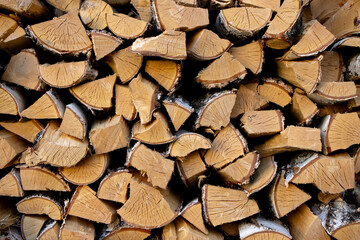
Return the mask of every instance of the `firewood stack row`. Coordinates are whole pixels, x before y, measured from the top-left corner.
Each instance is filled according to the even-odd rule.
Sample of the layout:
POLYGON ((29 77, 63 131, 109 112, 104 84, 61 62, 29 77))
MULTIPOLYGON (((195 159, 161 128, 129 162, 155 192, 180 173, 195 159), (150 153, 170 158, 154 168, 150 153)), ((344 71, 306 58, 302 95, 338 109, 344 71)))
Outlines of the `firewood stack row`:
POLYGON ((234 239, 357 240, 360 235, 360 156, 360 36, 360 0, 73 0, 0 0, 0 218, 0 239, 72 239, 135 240, 148 239, 171 240, 199 239, 206 240, 234 239))

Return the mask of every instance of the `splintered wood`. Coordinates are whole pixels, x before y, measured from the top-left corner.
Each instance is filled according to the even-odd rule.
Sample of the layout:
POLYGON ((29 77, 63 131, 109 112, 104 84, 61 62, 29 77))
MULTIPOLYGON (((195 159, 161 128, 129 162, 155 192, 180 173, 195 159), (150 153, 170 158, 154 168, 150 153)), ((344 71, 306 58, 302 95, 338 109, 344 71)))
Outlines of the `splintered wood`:
POLYGON ((253 240, 340 240, 359 239, 360 229, 360 0, 67 0, 0 0, 0 239, 19 240, 94 239, 107 240, 228 240, 232 239, 253 240))

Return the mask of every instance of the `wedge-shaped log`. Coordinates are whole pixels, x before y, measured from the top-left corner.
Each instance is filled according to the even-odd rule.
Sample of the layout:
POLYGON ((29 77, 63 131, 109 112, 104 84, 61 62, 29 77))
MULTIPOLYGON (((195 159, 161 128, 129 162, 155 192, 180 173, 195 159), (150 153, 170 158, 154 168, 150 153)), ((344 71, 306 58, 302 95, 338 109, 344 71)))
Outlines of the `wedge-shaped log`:
POLYGON ((173 99, 164 99, 162 103, 166 110, 176 131, 178 131, 180 128, 190 116, 194 111, 194 109, 187 103, 180 98, 177 98, 173 99))
POLYGON ((125 169, 121 169, 110 173, 104 177, 102 181, 100 182, 99 187, 97 193, 97 197, 101 199, 107 200, 124 203, 126 202, 128 194, 128 186, 129 186, 132 175, 132 174, 129 170, 125 169))
POLYGON ((31 47, 32 43, 31 39, 28 38, 25 29, 20 26, 18 26, 13 32, 0 42, 0 47, 10 54, 15 54, 22 50, 20 49, 25 49, 31 47))
POLYGON ((13 133, 3 129, 4 130, 0 130, 0 147, 2 154, 0 155, 2 155, 0 159, 0 169, 2 169, 8 166, 17 156, 24 151, 25 151, 28 146, 28 142, 13 133))
POLYGON ((265 78, 263 84, 259 84, 257 89, 259 94, 266 98, 267 99, 271 102, 283 108, 290 103, 293 90, 291 86, 278 79, 274 78, 265 78))
POLYGON ((170 93, 174 91, 181 75, 181 66, 179 62, 168 60, 147 60, 146 63, 145 67, 145 71, 170 93))
POLYGON ((312 102, 308 97, 302 90, 298 88, 294 90, 294 93, 292 97, 292 101, 289 110, 292 115, 293 118, 297 121, 299 125, 310 125, 314 116, 319 112, 319 111, 315 103, 312 102))
POLYGON ((37 239, 37 237, 39 233, 45 222, 49 219, 47 216, 27 215, 23 215, 21 219, 21 232, 24 239, 37 239))
POLYGON ((259 208, 255 200, 249 199, 246 195, 246 193, 240 190, 233 189, 221 187, 205 184, 202 188, 202 196, 203 212, 205 220, 211 225, 214 226, 222 225, 222 224, 236 221, 241 220, 255 214, 259 212, 259 208))
POLYGON ((351 99, 357 98, 357 91, 356 86, 354 82, 320 82, 316 89, 313 93, 309 95, 309 98, 315 102, 316 103, 324 105, 347 101, 351 99))
POLYGON ((124 117, 126 120, 131 121, 135 119, 137 114, 136 108, 135 107, 133 103, 130 89, 128 85, 125 85, 115 84, 115 111, 116 115, 120 115, 124 117))
POLYGON ((145 21, 130 17, 127 15, 118 13, 114 13, 112 14, 107 14, 106 17, 106 21, 107 25, 111 32, 115 34, 117 36, 126 39, 134 39, 139 37, 143 35, 147 29, 149 24, 145 21))
POLYGON ((171 222, 165 226, 163 227, 161 235, 161 238, 165 240, 166 239, 177 239, 177 231, 176 226, 174 221, 172 222, 171 222))
POLYGON ((222 234, 216 231, 212 230, 211 230, 206 234, 203 233, 196 228, 190 223, 186 220, 180 217, 175 220, 176 232, 176 239, 180 240, 193 239, 215 240, 222 240, 223 238, 222 234))
POLYGON ((48 240, 55 239, 59 238, 60 224, 56 221, 52 220, 48 223, 47 223, 45 227, 43 227, 37 238, 39 240, 48 240))
POLYGON ((205 225, 204 222, 202 215, 202 209, 201 202, 198 200, 200 199, 195 199, 189 203, 183 208, 181 212, 181 216, 194 226, 203 233, 207 235, 209 232, 209 231, 205 225))
POLYGON ((51 15, 49 10, 42 1, 36 0, 22 1, 24 0, 18 1, 20 2, 14 1, 7 1, 2 0, 0 3, 0 7, 7 10, 12 11, 24 17, 29 19, 40 18, 40 19, 47 18, 51 15))
POLYGON ((4 14, 1 14, 0 17, 0 19, 2 23, 2 25, 0 29, 0 39, 2 40, 9 36, 11 33, 15 31, 18 26, 18 24, 15 19, 11 18, 11 17, 4 14))
POLYGON ((18 88, 9 86, 5 84, 0 84, 0 114, 18 115, 27 107, 26 100, 26 99, 23 92, 18 88))
POLYGON ((132 240, 141 239, 145 239, 151 235, 151 231, 149 230, 137 228, 133 228, 125 225, 124 227, 119 227, 114 229, 110 232, 106 233, 105 235, 101 237, 101 240, 114 240, 125 239, 132 240))
POLYGON ((310 5, 311 13, 314 19, 316 18, 319 22, 323 23, 324 22, 334 15, 347 1, 348 0, 336 0, 332 1, 327 4, 322 4, 324 3, 320 0, 314 0, 310 2, 310 5))
POLYGON ((257 0, 241 0, 238 2, 247 5, 259 7, 263 8, 267 8, 271 9, 276 12, 279 10, 280 6, 280 0, 271 0, 267 1, 257 0))
POLYGON ((25 214, 32 214, 41 215, 45 214, 46 215, 50 218, 54 220, 62 220, 64 212, 63 211, 63 207, 60 203, 53 199, 47 196, 43 195, 32 195, 23 199, 16 204, 16 205, 18 212, 25 214))
POLYGON ((178 171, 181 178, 184 183, 188 188, 197 184, 199 180, 201 175, 203 175, 206 171, 207 170, 206 166, 202 160, 202 159, 199 152, 197 151, 196 151, 182 158, 178 158, 176 162, 178 171))
POLYGON ((106 16, 111 15, 113 14, 113 10, 111 6, 104 1, 98 0, 85 0, 82 4, 79 12, 82 22, 90 28, 93 29, 97 29, 101 30, 107 27, 107 25, 106 16))
POLYGON ((158 187, 166 189, 174 170, 174 166, 175 162, 162 156, 159 152, 154 151, 139 142, 134 145, 134 146, 129 152, 127 157, 126 166, 131 166, 146 174, 148 180, 154 187, 158 187))
POLYGON ((22 197, 24 196, 24 192, 22 187, 21 184, 19 173, 19 171, 14 168, 10 172, 0 179, 0 195, 3 196, 18 197, 22 197))
POLYGON ((95 54, 95 58, 97 61, 103 58, 114 51, 117 47, 121 45, 123 42, 122 40, 102 31, 94 31, 92 32, 91 33, 91 37, 93 48, 93 50, 95 54))
POLYGON ((63 119, 60 126, 59 130, 64 133, 79 139, 81 140, 85 139, 86 136, 88 131, 88 121, 87 117, 85 113, 80 106, 76 103, 72 103, 67 105, 66 106, 66 107, 63 119))
POLYGON ((21 120, 17 121, 6 121, 0 122, 0 125, 4 128, 11 132, 25 139, 30 142, 34 142, 37 136, 44 128, 44 127, 39 121, 35 120, 21 120))
POLYGON ((169 152, 170 156, 175 157, 184 157, 191 153, 192 152, 199 149, 207 149, 211 148, 211 141, 203 136, 197 133, 189 132, 181 132, 177 134, 176 138, 169 147, 169 152))
POLYGON ((67 12, 76 11, 80 9, 80 6, 81 0, 66 0, 62 1, 52 0, 47 0, 45 1, 54 7, 64 12, 67 12))
POLYGON ((63 222, 60 229, 59 234, 59 239, 62 240, 78 239, 91 240, 95 239, 95 228, 93 223, 89 221, 76 217, 71 216, 67 216, 65 220, 63 222))

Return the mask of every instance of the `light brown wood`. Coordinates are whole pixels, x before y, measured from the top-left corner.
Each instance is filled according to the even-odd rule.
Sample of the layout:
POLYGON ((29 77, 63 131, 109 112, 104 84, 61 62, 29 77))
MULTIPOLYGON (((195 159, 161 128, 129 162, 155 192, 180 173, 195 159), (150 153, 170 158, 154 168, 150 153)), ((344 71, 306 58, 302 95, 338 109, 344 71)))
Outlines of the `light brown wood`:
POLYGON ((14 224, 14 223, 20 219, 19 213, 16 210, 14 205, 9 203, 9 200, 2 198, 0 200, 0 228, 2 231, 7 228, 14 224))
POLYGON ((248 195, 252 195, 251 194, 259 191, 271 183, 274 178, 276 174, 277 168, 277 164, 274 160, 274 156, 270 156, 268 157, 262 158, 260 159, 260 163, 254 174, 251 177, 249 183, 241 186, 248 195))
POLYGON ((28 142, 24 140, 20 137, 6 130, 2 129, 1 131, 0 129, 0 148, 2 153, 2 157, 0 159, 0 169, 2 169, 6 167, 20 154, 24 151, 25 151, 28 146, 28 142))
POLYGON ((143 60, 142 56, 138 54, 131 51, 130 52, 131 47, 123 49, 122 49, 115 52, 109 55, 106 59, 107 64, 110 66, 113 71, 119 78, 122 83, 125 83, 131 80, 138 72, 142 65, 143 60))
POLYGON ((135 119, 137 115, 137 112, 135 107, 133 103, 130 89, 128 85, 125 85, 115 84, 115 111, 116 115, 120 115, 124 117, 126 120, 131 121, 135 119))
POLYGON ((219 131, 212 143, 211 149, 207 151, 204 157, 204 160, 207 165, 219 169, 230 163, 237 158, 245 155, 249 151, 248 149, 247 142, 238 129, 236 129, 231 123, 219 131))
POLYGON ((50 16, 50 12, 48 8, 44 5, 42 1, 36 0, 18 0, 14 1, 2 0, 0 2, 0 8, 15 12, 16 13, 20 15, 30 19, 37 18, 44 19, 42 18, 47 18, 50 16))
POLYGON ((248 69, 254 74, 258 74, 262 71, 262 67, 264 62, 264 57, 263 44, 261 40, 257 40, 245 45, 238 47, 234 47, 230 48, 229 53, 243 65, 248 69))
POLYGON ((276 72, 279 77, 283 78, 290 83, 295 86, 300 88, 309 94, 315 91, 315 89, 321 78, 321 62, 322 56, 310 60, 296 61, 276 61, 276 72))
POLYGON ((320 82, 317 87, 315 91, 311 94, 308 97, 316 103, 324 105, 327 104, 334 104, 334 103, 347 101, 351 99, 353 99, 357 97, 357 91, 356 86, 354 82, 320 82))
POLYGON ((11 17, 4 14, 0 14, 0 20, 2 23, 2 25, 0 27, 0 40, 6 39, 11 33, 15 31, 18 26, 18 24, 15 19, 11 18, 11 17))
POLYGON ((343 103, 339 102, 341 103, 337 103, 330 105, 325 105, 319 106, 319 110, 318 117, 321 118, 325 117, 328 115, 330 115, 338 113, 345 113, 349 110, 346 103, 343 103))
POLYGON ((25 214, 47 215, 50 218, 54 220, 62 220, 63 216, 63 206, 60 205, 60 203, 49 197, 44 195, 31 195, 24 198, 16 204, 17 210, 19 212, 25 214))
POLYGON ((219 57, 230 48, 232 44, 229 40, 222 39, 212 31, 206 29, 202 29, 194 33, 190 38, 187 43, 187 50, 189 57, 190 57, 196 60, 202 61, 215 59, 219 57))
POLYGON ((178 131, 180 128, 186 121, 194 111, 194 109, 187 103, 181 99, 180 98, 176 98, 174 99, 164 99, 162 103, 166 110, 176 131, 178 131))
POLYGON ((294 90, 294 93, 292 97, 292 101, 289 110, 292 115, 293 118, 297 121, 299 125, 310 125, 314 116, 319 112, 319 111, 315 103, 312 102, 308 97, 302 90, 298 88, 294 90))
POLYGON ((97 193, 97 197, 101 199, 124 203, 126 202, 128 193, 128 186, 129 186, 132 175, 132 174, 129 170, 125 169, 121 169, 110 173, 104 177, 102 181, 100 182, 99 187, 97 193))
POLYGON ((37 239, 37 237, 39 233, 45 222, 49 219, 47 216, 27 215, 23 215, 21 219, 21 232, 24 239, 28 240, 37 239))
POLYGON ((162 112, 158 110, 153 115, 154 119, 151 123, 144 125, 142 125, 140 121, 136 122, 133 126, 131 139, 134 139, 144 143, 155 145, 163 144, 172 142, 175 138, 172 134, 169 128, 168 122, 165 116, 162 112))
POLYGON ((97 155, 94 155, 87 157, 74 166, 73 167, 63 168, 63 167, 59 169, 60 174, 69 182, 76 185, 88 185, 96 181, 101 178, 108 166, 110 161, 109 156, 105 154, 101 154, 97 155))
POLYGON ((1 85, 0 83, 0 113, 3 114, 18 115, 28 106, 24 92, 19 88, 6 85, 6 84, 2 83, 1 85))
POLYGON ((319 22, 323 23, 336 13, 347 1, 348 0, 337 0, 331 1, 327 4, 322 4, 324 3, 320 0, 312 0, 310 3, 310 7, 313 18, 315 18, 319 20, 319 22))
POLYGON ((78 11, 80 8, 80 6, 81 0, 66 0, 62 1, 54 0, 47 0, 45 1, 54 7, 64 12, 78 11))
POLYGON ((351 36, 342 39, 336 42, 332 48, 341 48, 345 47, 358 48, 360 45, 360 37, 355 36, 351 36))
POLYGON ((204 221, 202 215, 202 209, 201 202, 198 200, 200 199, 195 199, 189 203, 183 208, 181 212, 181 216, 194 226, 203 233, 207 235, 209 232, 207 228, 204 223, 204 221))
POLYGON ((24 120, 14 121, 8 120, 10 121, 6 121, 0 122, 0 126, 1 126, 7 130, 25 139, 30 142, 34 142, 39 132, 41 132, 44 128, 44 127, 39 121, 35 120, 24 120))
POLYGON ((92 221, 101 223, 110 224, 115 220, 116 216, 116 210, 115 206, 96 197, 96 193, 90 187, 85 185, 86 186, 78 186, 71 199, 69 205, 67 209, 66 215, 78 217, 92 221))
POLYGON ((84 27, 76 12, 71 12, 54 19, 33 25, 30 25, 26 28, 30 36, 35 39, 37 44, 46 49, 57 54, 68 54, 77 55, 88 52, 92 49, 92 45, 91 41, 87 35, 84 27))
POLYGON ((203 70, 199 72, 195 80, 201 84, 206 88, 221 88, 236 80, 240 80, 244 79, 247 72, 244 66, 228 52, 225 52, 221 57, 215 60, 203 70))
POLYGON ((113 91, 116 79, 116 74, 112 75, 89 82, 70 88, 71 94, 83 104, 89 108, 99 110, 104 110, 108 109, 112 107, 112 103, 113 91))
POLYGON ((129 142, 129 138, 130 132, 129 128, 125 120, 120 116, 111 116, 111 117, 94 121, 89 133, 89 139, 91 144, 94 148, 96 154, 100 154, 110 152, 114 150, 122 148, 127 146, 129 142))
POLYGON ((289 104, 291 100, 291 96, 293 92, 293 90, 291 86, 278 79, 274 78, 265 78, 263 84, 259 84, 258 87, 258 93, 267 99, 271 102, 276 104, 283 108, 289 104))
POLYGON ((105 237, 100 239, 105 240, 120 240, 124 239, 129 240, 141 240, 145 239, 151 235, 151 231, 149 230, 137 228, 131 228, 127 227, 121 228, 122 227, 115 229, 109 233, 104 236, 105 237))
POLYGON ((254 147, 262 157, 265 157, 284 152, 302 150, 321 151, 322 146, 320 138, 320 129, 306 127, 292 126, 288 126, 285 130, 274 136, 263 143, 254 147), (301 139, 301 141, 298 140, 301 139))
POLYGON ((71 87, 85 80, 89 80, 91 81, 95 79, 99 71, 92 69, 88 61, 80 61, 78 62, 61 62, 53 64, 44 64, 39 66, 40 79, 50 86, 57 88, 66 88, 71 87))
POLYGON ((50 121, 46 127, 44 132, 35 147, 29 149, 23 154, 22 158, 28 166, 32 166, 36 165, 40 163, 44 163, 49 164, 53 166, 59 166, 68 167, 76 165, 79 161, 83 159, 87 153, 88 149, 88 142, 86 139, 83 141, 61 133, 59 130, 60 123, 56 121, 50 121))
POLYGON ((32 90, 40 91, 44 89, 45 85, 40 81, 39 76, 39 63, 34 49, 22 49, 21 52, 11 57, 10 61, 6 67, 5 71, 1 77, 2 80, 16 84, 32 90), (22 69, 22 72, 17 70, 22 69))
POLYGON ((156 151, 154 151, 139 142, 134 145, 134 146, 128 153, 125 165, 130 167, 131 166, 137 169, 147 176, 148 180, 154 187, 158 187, 166 189, 169 182, 172 176, 174 170, 174 166, 175 162, 172 160, 166 158, 156 151))
POLYGON ((355 165, 355 173, 359 173, 360 171, 360 147, 359 147, 356 152, 354 156, 352 157, 354 157, 355 165))
POLYGON ((150 22, 152 18, 151 7, 151 1, 145 0, 132 0, 131 3, 135 8, 141 20, 148 22, 150 22))
POLYGON ((129 83, 129 87, 133 104, 134 104, 136 110, 139 114, 141 124, 146 124, 151 122, 153 113, 158 105, 159 105, 158 100, 160 91, 158 85, 155 84, 144 78, 140 74, 129 83))
POLYGON ((15 169, 12 169, 10 172, 0 179, 0 195, 3 196, 18 197, 22 197, 24 196, 24 192, 22 188, 19 173, 19 171, 15 169))
POLYGON ((93 49, 96 58, 94 58, 98 61, 114 51, 117 47, 121 45, 123 42, 122 40, 109 34, 105 32, 99 31, 92 31, 90 36, 92 41, 93 49))
POLYGON ((196 29, 205 27, 209 24, 209 20, 208 13, 207 9, 188 7, 176 4, 175 1, 169 0, 156 0, 151 3, 152 10, 154 14, 154 18, 158 29, 162 31, 166 30, 175 29, 173 30, 191 31, 196 29))
POLYGON ((180 217, 175 220, 176 230, 176 239, 181 240, 194 239, 215 240, 222 240, 223 238, 222 234, 213 230, 210 230, 208 234, 205 234, 201 232, 197 229, 190 223, 184 219, 180 217))
POLYGON ((294 34, 292 30, 297 26, 300 18, 301 12, 301 0, 285 0, 282 4, 273 20, 270 23, 263 37, 265 41, 266 46, 275 49, 286 49, 291 46, 292 40, 294 34))
POLYGON ((107 27, 107 25, 106 16, 109 15, 113 14, 113 10, 111 6, 106 3, 105 1, 99 0, 85 0, 81 5, 80 11, 79 11, 82 22, 90 28, 93 29, 97 29, 101 30, 107 27))
POLYGON ((162 228, 161 239, 164 240, 176 240, 177 238, 177 232, 175 222, 171 222, 162 228))
POLYGON ((343 76, 344 66, 343 59, 341 53, 334 51, 326 51, 321 54, 323 58, 321 62, 321 82, 340 82, 344 80, 343 76))
POLYGON ((286 182, 292 182, 298 184, 307 184, 312 183, 322 192, 334 194, 335 193, 340 193, 348 189, 354 188, 355 181, 354 158, 350 157, 348 153, 339 153, 329 156, 314 154, 304 154, 299 156, 290 163, 291 168, 287 171, 286 178, 286 182))
POLYGON ((71 216, 67 216, 65 220, 63 222, 60 229, 59 234, 59 239, 62 240, 80 239, 89 240, 94 240, 95 238, 95 228, 93 223, 89 221, 76 217, 71 216))
POLYGON ((23 49, 30 48, 32 44, 32 40, 28 38, 26 34, 25 29, 20 26, 18 26, 13 32, 4 39, 0 41, 0 47, 10 54, 14 54, 17 53, 23 49))
POLYGON ((88 121, 87 117, 85 113, 80 106, 76 103, 73 103, 66 105, 66 107, 63 119, 60 126, 59 131, 79 139, 81 140, 85 139, 86 136, 88 131, 88 121))
POLYGON ((355 81, 360 79, 360 54, 358 54, 354 56, 350 58, 350 59, 348 62, 346 75, 346 79, 351 81, 355 81))
POLYGON ((320 191, 319 191, 317 195, 317 199, 321 202, 325 204, 329 204, 332 201, 337 199, 341 197, 341 193, 332 194, 328 193, 324 193, 320 191))
POLYGON ((213 226, 217 226, 225 223, 232 222, 246 218, 259 212, 259 208, 255 200, 249 199, 246 195, 246 193, 240 190, 233 189, 221 187, 205 184, 202 188, 202 202, 204 218, 209 224, 213 226))
POLYGON ((109 29, 109 30, 117 36, 126 39, 134 39, 139 37, 143 35, 147 29, 149 24, 145 21, 130 17, 127 15, 118 13, 114 13, 112 14, 106 14, 106 22, 109 29))
POLYGON ((139 53, 144 56, 153 56, 160 57, 172 60, 185 60, 187 56, 186 49, 186 34, 183 32, 171 30, 167 30, 155 37, 144 38, 140 38, 136 39, 134 43, 132 44, 131 49, 134 52, 139 53))
POLYGON ((263 8, 267 8, 271 9, 276 12, 279 10, 280 6, 280 0, 271 0, 267 1, 257 0, 240 0, 239 3, 242 4, 259 7, 263 8))
POLYGON ((131 179, 130 186, 130 197, 125 203, 117 212, 121 217, 123 221, 135 227, 140 227, 143 229, 149 229, 158 228, 166 225, 175 219, 178 215, 180 210, 181 202, 180 198, 175 193, 168 189, 160 190, 149 185, 144 178, 137 176, 131 179), (148 199, 148 201, 139 201, 139 199, 148 199))
POLYGON ((25 191, 57 191, 70 192, 70 187, 63 179, 59 174, 55 173, 44 167, 36 166, 29 168, 24 166, 20 166, 20 175, 22 186, 25 191))
POLYGON ((53 221, 53 220, 47 224, 39 234, 37 239, 40 240, 48 240, 57 239, 59 235, 60 225, 57 221, 53 221))
POLYGON ((207 169, 203 161, 199 152, 197 151, 196 151, 182 158, 178 158, 176 162, 177 168, 180 176, 185 185, 188 187, 196 185, 199 181, 201 175, 205 173, 207 169))
POLYGON ((192 152, 199 149, 207 149, 211 148, 211 141, 205 137, 197 133, 182 131, 177 134, 176 138, 169 147, 169 152, 170 156, 175 157, 184 157, 191 153, 192 152))
POLYGON ((262 30, 269 22, 271 18, 272 14, 272 10, 267 8, 247 7, 242 7, 238 8, 230 8, 222 9, 219 14, 216 20, 215 27, 216 31, 225 36, 230 36, 240 40, 244 40, 249 38, 253 36, 262 30))
POLYGON ((322 134, 323 153, 327 155, 332 152, 341 149, 346 149, 352 145, 360 143, 360 135, 358 125, 359 127, 360 121, 359 116, 354 111, 353 113, 349 113, 328 115, 324 117, 320 125, 320 127, 322 134))
POLYGON ((145 69, 146 73, 147 73, 153 78, 163 87, 168 91, 171 93, 176 90, 175 89, 177 84, 178 84, 181 73, 181 66, 179 62, 168 60, 147 60, 146 62, 145 69))
POLYGON ((284 121, 285 119, 281 111, 277 110, 265 110, 261 111, 253 111, 245 112, 243 116, 242 116, 240 120, 242 125, 241 127, 245 132, 248 137, 255 137, 266 136, 275 134, 284 130, 284 121))

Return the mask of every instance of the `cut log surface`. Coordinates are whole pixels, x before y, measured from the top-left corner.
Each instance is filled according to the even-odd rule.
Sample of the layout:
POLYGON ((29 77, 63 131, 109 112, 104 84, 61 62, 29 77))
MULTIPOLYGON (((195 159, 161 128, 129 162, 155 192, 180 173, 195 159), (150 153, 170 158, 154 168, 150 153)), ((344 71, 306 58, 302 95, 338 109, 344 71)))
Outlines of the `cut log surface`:
POLYGON ((347 1, 348 0, 336 0, 332 1, 325 5, 323 3, 321 0, 314 0, 310 2, 310 7, 312 16, 317 19, 322 23, 324 22, 337 12, 347 1))
POLYGON ((58 9, 64 12, 68 12, 75 11, 80 9, 80 6, 81 0, 66 0, 62 1, 54 0, 46 0, 46 2, 58 9))
POLYGON ((171 100, 173 99, 165 99, 163 102, 164 107, 165 107, 168 114, 175 129, 177 132, 180 128, 190 116, 194 111, 194 110, 189 104, 185 103, 182 99, 178 98, 178 99, 171 100))
POLYGON ((280 110, 265 110, 263 111, 250 111, 245 113, 240 120, 242 124, 242 129, 244 130, 248 137, 257 137, 271 135, 278 133, 284 130, 284 118, 280 110))
POLYGON ((131 240, 145 239, 150 236, 151 232, 150 230, 135 228, 126 227, 122 228, 121 227, 114 230, 107 234, 102 238, 100 239, 105 240, 120 240, 124 239, 131 240))
POLYGON ((169 60, 147 60, 146 63, 145 67, 145 71, 170 93, 174 91, 177 84, 179 80, 181 73, 181 66, 178 62, 169 60))
POLYGON ((25 139, 30 142, 34 142, 37 136, 44 128, 44 127, 39 121, 35 120, 26 120, 24 121, 6 121, 0 122, 0 125, 7 130, 25 139))
POLYGON ((75 103, 72 103, 67 105, 65 111, 64 116, 59 129, 62 132, 79 139, 81 140, 85 139, 86 135, 88 131, 88 122, 87 117, 84 112, 79 105, 75 103))
POLYGON ((38 0, 34 0, 22 1, 24 0, 16 1, 12 1, 2 0, 0 3, 0 7, 1 9, 5 9, 16 13, 26 18, 30 19, 39 18, 41 19, 46 18, 50 16, 50 12, 48 8, 46 7, 44 3, 38 0))
POLYGON ((129 186, 132 175, 132 173, 125 169, 121 169, 114 172, 110 172, 107 176, 106 175, 100 183, 97 193, 97 197, 101 199, 107 200, 124 203, 126 202, 128 193, 128 186, 129 186))
POLYGON ((107 27, 107 25, 106 16, 109 15, 113 14, 113 10, 111 6, 106 3, 105 1, 99 0, 86 0, 82 3, 81 7, 80 11, 79 11, 82 22, 90 28, 95 29, 97 29, 101 30, 107 27))
POLYGON ((185 185, 189 187, 197 184, 199 180, 201 175, 203 175, 206 171, 207 170, 206 166, 203 161, 199 152, 195 151, 195 152, 191 153, 185 157, 181 158, 178 158, 176 162, 178 171, 181 178, 185 185))
POLYGON ((315 92, 309 95, 309 98, 315 102, 322 105, 329 104, 334 104, 334 103, 347 101, 351 99, 357 98, 357 91, 356 86, 354 82, 320 82, 315 91, 315 92))
POLYGON ((343 78, 344 65, 342 56, 339 52, 333 51, 326 51, 321 54, 323 58, 321 62, 321 82, 339 82, 343 81, 344 77, 343 78))
POLYGON ((19 115, 27 106, 25 98, 23 95, 23 92, 19 89, 15 87, 11 87, 9 86, 4 84, 0 84, 0 113, 2 114, 19 115))
POLYGON ((257 89, 259 94, 267 99, 271 102, 278 105, 283 108, 289 104, 291 100, 291 95, 293 92, 293 90, 291 86, 286 84, 280 80, 279 80, 275 78, 265 78, 263 84, 258 85, 258 89, 257 89))
POLYGON ((276 12, 279 10, 280 6, 280 0, 271 0, 267 1, 257 0, 241 0, 238 2, 247 5, 259 7, 263 8, 267 8, 271 9, 276 12))
POLYGON ((117 36, 126 39, 133 39, 143 35, 147 29, 149 24, 145 21, 139 20, 135 18, 130 17, 124 14, 114 13, 112 14, 106 14, 106 21, 107 25, 111 32, 115 34, 117 36))
POLYGON ((8 166, 17 156, 24 151, 25 151, 28 146, 28 143, 24 140, 18 136, 13 133, 3 129, 4 130, 0 130, 0 146, 1 152, 0 165, 0 169, 2 169, 8 166))
POLYGON ((94 31, 92 32, 91 33, 91 37, 93 48, 96 58, 97 61, 103 58, 115 50, 118 46, 122 44, 123 42, 122 40, 109 34, 105 32, 98 31, 94 31))
POLYGON ((21 184, 19 173, 17 170, 13 169, 9 172, 9 173, 0 179, 0 195, 2 196, 19 197, 23 197, 24 195, 24 193, 21 184))
POLYGON ((188 204, 182 209, 181 216, 203 233, 207 235, 209 232, 207 228, 204 223, 204 221, 202 215, 202 209, 201 202, 197 199, 195 199, 188 204))
POLYGON ((163 227, 161 237, 162 240, 170 240, 177 239, 177 231, 175 223, 176 222, 172 222, 163 227))
POLYGON ((152 18, 151 7, 151 1, 145 0, 132 0, 131 3, 135 8, 141 20, 148 22, 150 22, 152 18))
POLYGON ((63 222, 60 229, 59 234, 59 239, 63 240, 78 239, 91 240, 95 239, 95 228, 93 223, 89 221, 76 217, 71 216, 67 216, 65 220, 63 222))
POLYGON ((37 240, 50 240, 59 238, 60 224, 56 221, 52 220, 44 227, 42 229, 38 236, 37 240))
POLYGON ((115 111, 116 115, 120 115, 124 117, 126 120, 131 121, 135 119, 137 114, 137 111, 133 103, 131 92, 129 86, 125 85, 115 84, 115 111))
POLYGON ((344 38, 336 42, 332 48, 340 48, 347 47, 358 48, 360 45, 360 37, 356 36, 352 36, 350 37, 344 38))
POLYGON ((221 240, 224 238, 223 237, 220 233, 213 230, 210 230, 208 234, 203 233, 197 229, 190 223, 181 217, 175 220, 176 232, 176 239, 180 240, 193 239, 215 240, 221 240))
POLYGON ((41 215, 45 214, 46 215, 50 218, 54 220, 62 220, 63 216, 63 206, 62 206, 56 201, 44 195, 32 195, 23 199, 16 204, 16 205, 18 212, 25 214, 32 214, 41 215))
POLYGON ((24 239, 37 239, 37 237, 40 231, 44 224, 48 219, 48 217, 47 216, 27 215, 23 215, 21 219, 21 232, 24 239))
POLYGON ((0 39, 4 39, 13 32, 17 28, 18 24, 15 19, 14 19, 9 16, 2 14, 0 15, 0 19, 2 23, 1 28, 0 39))
POLYGON ((7 36, 4 40, 0 41, 0 47, 10 54, 13 54, 18 52, 22 49, 31 47, 32 41, 27 37, 25 29, 20 26, 18 26, 11 34, 7 36))
POLYGON ((290 107, 290 111, 295 120, 297 121, 299 125, 310 125, 314 116, 319 112, 319 111, 315 103, 312 102, 308 97, 302 90, 297 88, 298 89, 295 89, 290 107))
POLYGON ((176 138, 172 143, 169 148, 169 152, 170 156, 175 157, 184 157, 191 153, 192 152, 199 149, 207 149, 211 148, 211 144, 210 140, 199 134, 190 132, 179 132, 179 133, 176 137, 176 138))

